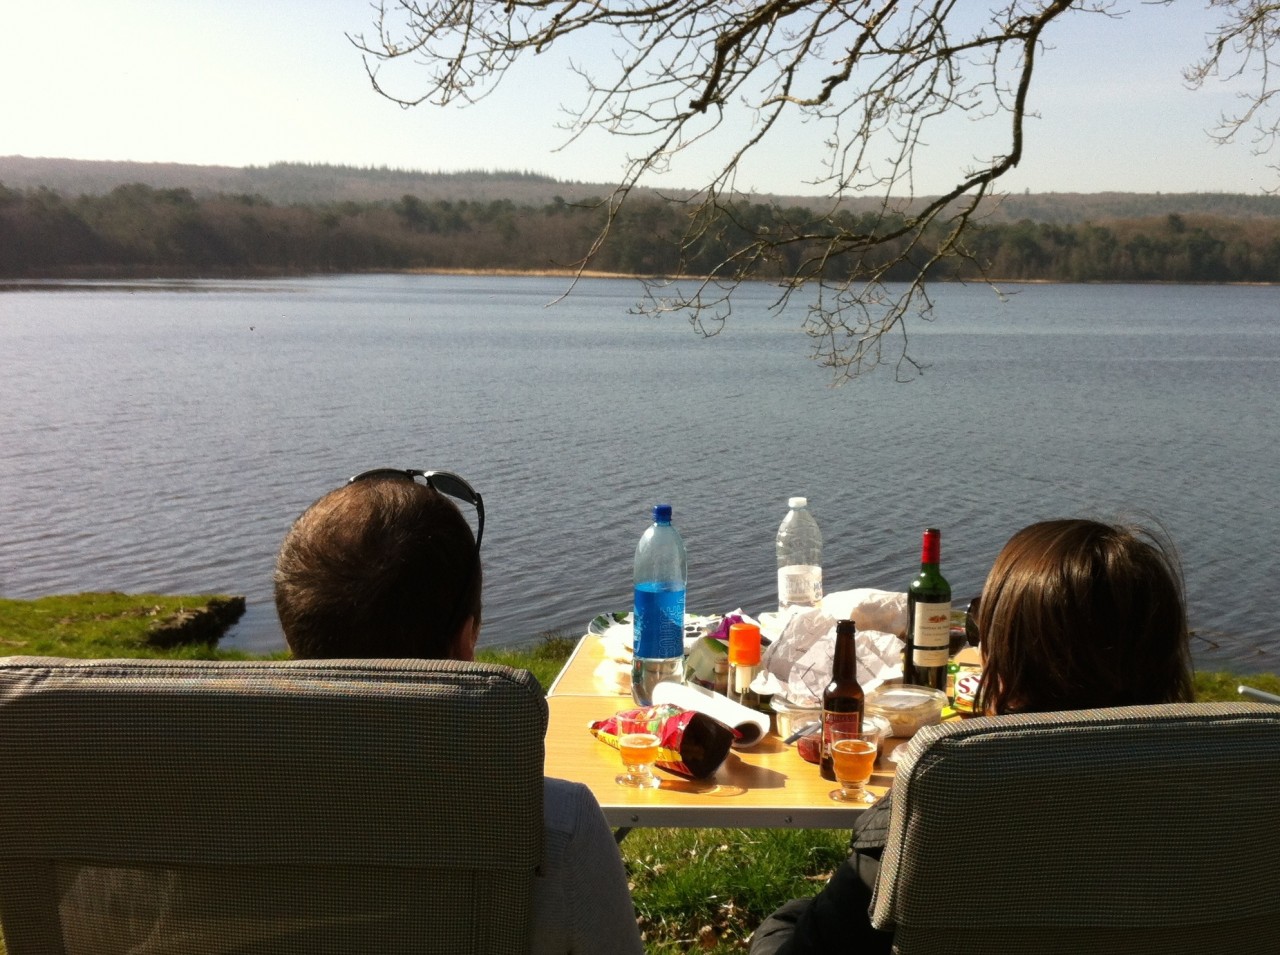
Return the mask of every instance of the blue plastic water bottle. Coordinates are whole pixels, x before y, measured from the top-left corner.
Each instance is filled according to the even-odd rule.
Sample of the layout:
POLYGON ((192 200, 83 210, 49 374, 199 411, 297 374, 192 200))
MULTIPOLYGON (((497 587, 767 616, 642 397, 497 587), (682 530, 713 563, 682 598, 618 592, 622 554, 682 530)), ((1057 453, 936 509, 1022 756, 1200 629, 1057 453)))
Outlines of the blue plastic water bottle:
POLYGON ((667 504, 657 504, 653 510, 653 523, 642 536, 637 546, 634 564, 634 650, 632 672, 632 696, 638 705, 650 705, 653 687, 661 681, 683 682, 684 624, 687 571, 686 551, 681 537, 671 523, 672 507, 667 504))

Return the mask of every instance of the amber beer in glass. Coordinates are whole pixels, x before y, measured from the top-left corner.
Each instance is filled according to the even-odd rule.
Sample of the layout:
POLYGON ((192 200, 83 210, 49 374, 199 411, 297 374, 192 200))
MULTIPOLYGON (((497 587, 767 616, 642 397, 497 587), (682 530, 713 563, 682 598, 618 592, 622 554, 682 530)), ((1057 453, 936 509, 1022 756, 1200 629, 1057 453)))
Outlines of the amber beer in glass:
POLYGON ((620 737, 619 747, 624 765, 628 767, 647 767, 652 765, 656 760, 659 747, 659 740, 655 733, 628 733, 620 737))
POLYGON ((831 750, 832 730, 838 726, 857 732, 861 731, 864 708, 864 693, 857 678, 855 639, 855 623, 851 620, 838 620, 836 626, 836 638, 832 677, 823 694, 822 718, 823 734, 820 768, 822 778, 836 780, 831 750))
POLYGON ((652 729, 648 716, 640 717, 620 713, 616 716, 619 750, 625 771, 614 778, 618 784, 635 788, 657 788, 660 782, 650 771, 659 754, 659 737, 652 729))
POLYGON ((857 731, 844 727, 835 727, 832 731, 832 754, 834 773, 840 787, 829 794, 833 800, 845 802, 868 803, 874 801, 875 797, 863 789, 872 776, 879 748, 880 734, 878 730, 857 731))

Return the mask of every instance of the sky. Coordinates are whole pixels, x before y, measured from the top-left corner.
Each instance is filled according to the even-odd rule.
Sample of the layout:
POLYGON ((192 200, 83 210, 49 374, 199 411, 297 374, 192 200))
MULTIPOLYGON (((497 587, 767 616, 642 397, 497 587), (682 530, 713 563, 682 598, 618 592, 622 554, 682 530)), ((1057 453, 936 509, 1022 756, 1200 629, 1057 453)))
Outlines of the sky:
MULTIPOLYGON (((563 108, 582 102, 581 83, 569 69, 570 55, 599 63, 609 52, 602 44, 548 52, 521 64, 491 95, 467 107, 399 107, 373 92, 359 52, 346 35, 372 31, 374 9, 365 0, 56 0, 0 0, 0 155, 245 166, 287 162, 326 163, 428 171, 513 170, 541 173, 566 181, 614 183, 636 143, 595 131, 568 143, 563 108)), ((1216 146, 1207 132, 1234 103, 1234 90, 1219 82, 1191 92, 1181 72, 1203 54, 1206 34, 1218 17, 1196 0, 1155 7, 1135 0, 1116 4, 1124 17, 1073 15, 1050 37, 1035 78, 1023 162, 1001 184, 1010 192, 1260 192, 1280 185, 1279 155, 1256 157, 1248 141, 1216 146)), ((735 185, 746 192, 817 195, 821 142, 815 129, 797 124, 743 166, 735 185)), ((958 118, 936 130, 935 154, 920 156, 915 169, 915 194, 934 194, 949 185, 957 165, 978 151, 980 126, 958 118)), ((724 157, 724 140, 712 141, 646 184, 695 189, 724 157)), ((394 78, 412 83, 415 66, 394 78)))

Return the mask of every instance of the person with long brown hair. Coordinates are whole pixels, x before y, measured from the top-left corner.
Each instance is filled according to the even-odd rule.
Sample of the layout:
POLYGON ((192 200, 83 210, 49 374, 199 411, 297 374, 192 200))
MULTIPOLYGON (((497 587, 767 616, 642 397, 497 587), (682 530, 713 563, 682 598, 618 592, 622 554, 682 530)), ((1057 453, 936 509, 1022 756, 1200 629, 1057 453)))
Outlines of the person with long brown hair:
MULTIPOLYGON (((984 669, 976 705, 986 715, 1190 701, 1193 697, 1189 636, 1181 572, 1172 547, 1157 534, 1139 526, 1111 524, 1085 519, 1062 519, 1035 523, 1013 534, 994 562, 979 599, 977 622, 984 669)), ((868 912, 891 808, 891 792, 860 815, 853 834, 850 856, 816 897, 788 902, 764 921, 752 938, 752 955, 794 955, 842 951, 890 953, 894 934, 871 927, 868 912)))

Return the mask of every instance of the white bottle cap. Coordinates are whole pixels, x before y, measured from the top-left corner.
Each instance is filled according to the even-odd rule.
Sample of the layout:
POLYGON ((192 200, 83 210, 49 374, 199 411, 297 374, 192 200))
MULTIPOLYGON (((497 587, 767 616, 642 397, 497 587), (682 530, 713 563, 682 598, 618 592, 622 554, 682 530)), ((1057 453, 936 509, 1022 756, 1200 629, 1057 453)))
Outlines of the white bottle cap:
POLYGON ((802 496, 796 496, 788 498, 788 506, 791 508, 801 508, 807 506, 807 498, 802 496))

